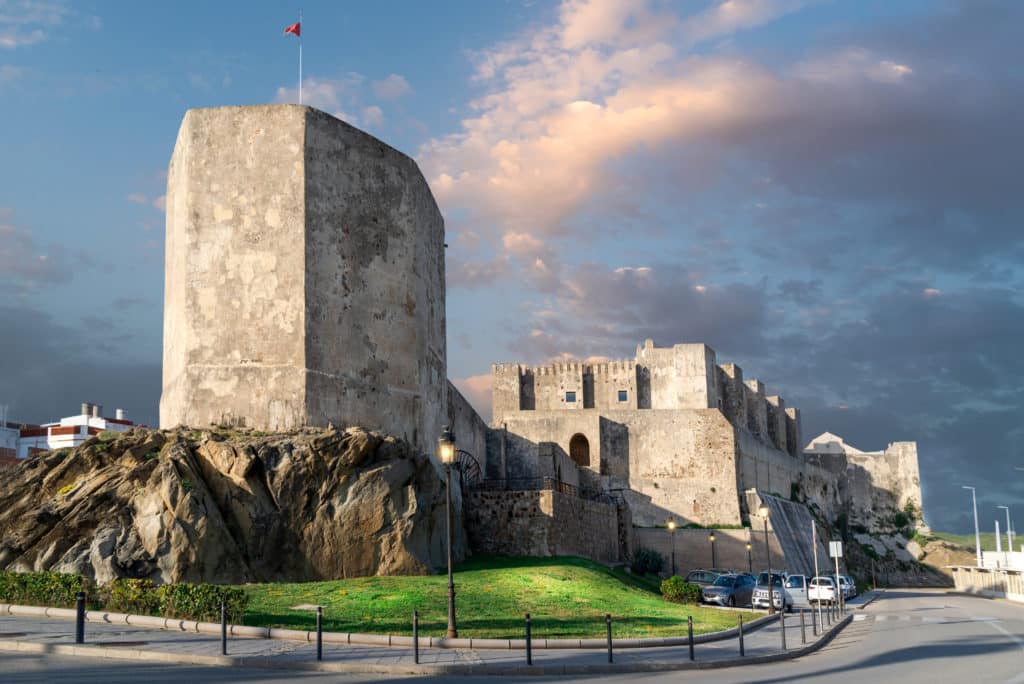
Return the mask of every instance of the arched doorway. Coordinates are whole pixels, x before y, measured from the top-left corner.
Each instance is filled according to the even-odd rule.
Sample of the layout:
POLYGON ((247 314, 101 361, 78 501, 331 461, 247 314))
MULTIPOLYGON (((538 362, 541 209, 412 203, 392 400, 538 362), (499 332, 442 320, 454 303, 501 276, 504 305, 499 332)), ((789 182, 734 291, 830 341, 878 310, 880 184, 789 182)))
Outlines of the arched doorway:
POLYGON ((576 464, 582 467, 590 467, 590 462, 589 443, 586 437, 581 434, 577 433, 570 439, 570 457, 576 464))

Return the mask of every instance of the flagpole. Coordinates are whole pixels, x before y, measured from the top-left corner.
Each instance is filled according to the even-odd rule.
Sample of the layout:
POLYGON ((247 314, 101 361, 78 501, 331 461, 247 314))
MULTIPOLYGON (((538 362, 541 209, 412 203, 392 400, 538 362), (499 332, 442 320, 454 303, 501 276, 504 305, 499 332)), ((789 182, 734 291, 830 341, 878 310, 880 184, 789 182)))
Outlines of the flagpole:
POLYGON ((299 104, 303 104, 302 93, 302 39, 301 35, 302 27, 302 12, 300 8, 299 17, 300 34, 299 37, 299 79, 298 84, 299 104))

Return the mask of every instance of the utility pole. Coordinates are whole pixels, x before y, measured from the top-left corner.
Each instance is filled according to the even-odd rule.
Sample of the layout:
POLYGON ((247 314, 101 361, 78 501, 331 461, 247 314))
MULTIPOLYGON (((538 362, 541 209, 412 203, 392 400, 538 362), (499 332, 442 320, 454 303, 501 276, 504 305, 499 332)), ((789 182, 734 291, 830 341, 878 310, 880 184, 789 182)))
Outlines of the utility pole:
POLYGON ((963 485, 962 488, 971 490, 972 494, 972 498, 974 519, 976 542, 976 557, 977 567, 982 567, 982 552, 980 540, 980 531, 978 521, 976 498, 976 492, 975 487, 963 485))

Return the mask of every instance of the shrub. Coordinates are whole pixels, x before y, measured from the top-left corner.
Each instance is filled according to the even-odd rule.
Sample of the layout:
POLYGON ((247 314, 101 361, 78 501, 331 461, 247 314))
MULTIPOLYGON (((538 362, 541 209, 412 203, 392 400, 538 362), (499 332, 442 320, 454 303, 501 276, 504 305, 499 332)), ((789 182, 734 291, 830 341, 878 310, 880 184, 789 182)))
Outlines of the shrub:
POLYGON ((101 432, 96 436, 100 442, 109 442, 115 440, 120 434, 116 431, 106 430, 101 432))
POLYGON ((662 555, 653 549, 645 548, 638 548, 634 555, 631 566, 632 571, 638 575, 655 574, 659 573, 664 566, 664 559, 662 555))
POLYGON ((106 610, 123 613, 147 615, 157 614, 160 608, 160 598, 156 587, 152 581, 145 579, 137 579, 123 578, 115 580, 100 588, 100 598, 106 610))
POLYGON ((687 582, 682 578, 678 576, 673 576, 664 580, 661 585, 661 592, 663 597, 667 600, 678 603, 699 603, 701 596, 701 589, 699 585, 687 582))
POLYGON ((66 608, 73 608, 75 604, 75 596, 77 592, 86 590, 86 581, 82 576, 48 572, 18 572, 0 571, 0 602, 15 604, 32 605, 66 608))
MULTIPOLYGON (((90 604, 95 609, 134 614, 153 615, 219 623, 221 601, 225 601, 228 620, 237 624, 242 623, 249 598, 244 590, 237 587, 208 584, 169 584, 157 586, 151 580, 122 578, 112 581, 92 593, 90 604)), ((82 576, 42 572, 23 573, 0 571, 0 602, 16 604, 69 608, 75 607, 75 593, 87 590, 87 582, 82 576)))
POLYGON ((223 600, 226 605, 228 620, 237 623, 241 623, 248 601, 248 597, 243 589, 229 586, 208 584, 166 584, 157 588, 160 603, 159 611, 163 616, 184 618, 202 621, 220 621, 220 604, 223 600))

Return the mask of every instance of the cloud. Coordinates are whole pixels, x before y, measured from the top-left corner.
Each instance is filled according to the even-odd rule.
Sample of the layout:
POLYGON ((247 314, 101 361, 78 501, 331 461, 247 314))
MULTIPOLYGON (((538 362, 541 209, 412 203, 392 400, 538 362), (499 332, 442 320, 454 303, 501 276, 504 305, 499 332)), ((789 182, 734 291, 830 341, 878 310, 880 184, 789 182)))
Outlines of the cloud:
POLYGON ((65 19, 76 14, 62 2, 45 2, 38 0, 1 0, 0 5, 0 48, 13 49, 34 45, 42 42, 48 38, 47 29, 63 23, 65 19))
POLYGON ((488 373, 480 375, 453 379, 452 382, 486 422, 490 423, 492 416, 492 375, 488 373))
POLYGON ((807 0, 722 0, 704 11, 690 17, 682 24, 682 33, 689 42, 695 43, 732 34, 742 30, 759 26, 796 11, 812 3, 807 0))
POLYGON ((138 204, 147 204, 149 201, 145 194, 139 193, 131 193, 126 196, 126 199, 130 202, 138 204))
MULTIPOLYGON (((348 112, 357 111, 361 108, 361 89, 365 79, 361 74, 350 72, 336 79, 329 79, 310 76, 303 79, 303 104, 323 110, 351 123, 357 123, 357 116, 348 112)), ((298 87, 279 87, 275 96, 275 101, 285 103, 298 103, 298 87)))
POLYGON ((372 88, 373 92, 379 99, 390 100, 397 99, 413 92, 408 82, 403 76, 396 74, 391 74, 384 79, 372 82, 372 88))
POLYGON ((11 215, 11 211, 0 213, 0 283, 7 281, 9 285, 17 290, 28 289, 70 281, 72 273, 72 263, 68 250, 58 245, 42 246, 30 232, 7 222, 11 215))
POLYGON ((152 206, 156 209, 162 212, 166 212, 166 195, 161 195, 153 199, 152 206))
POLYGON ((51 421, 76 412, 81 402, 88 401, 126 409, 133 420, 153 425, 158 423, 158 404, 161 388, 161 366, 158 353, 149 360, 133 360, 131 345, 120 330, 108 328, 117 322, 107 320, 98 328, 90 328, 88 324, 73 327, 66 322, 58 323, 48 314, 33 308, 0 305, 0 320, 17 321, 18 334, 0 335, 0 394, 11 407, 11 420, 35 423, 51 421))
POLYGON ((24 70, 21 68, 6 64, 4 65, 0 65, 0 86, 11 83, 20 79, 24 74, 24 70))
POLYGON ((370 127, 379 128, 384 125, 384 114, 380 107, 376 106, 370 106, 362 109, 362 120, 366 126, 370 127))

